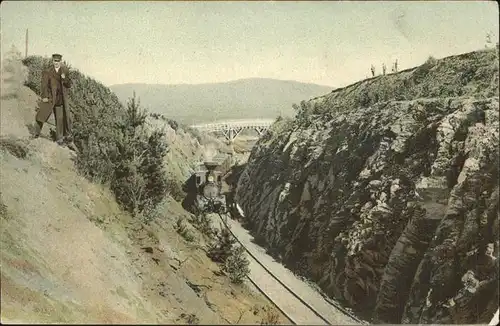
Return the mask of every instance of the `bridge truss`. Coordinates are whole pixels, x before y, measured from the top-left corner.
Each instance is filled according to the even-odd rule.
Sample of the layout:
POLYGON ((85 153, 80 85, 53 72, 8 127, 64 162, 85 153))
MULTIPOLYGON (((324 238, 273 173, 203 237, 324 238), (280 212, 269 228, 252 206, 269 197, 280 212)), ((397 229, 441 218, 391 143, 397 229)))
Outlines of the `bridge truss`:
POLYGON ((218 132, 222 133, 229 142, 233 142, 236 137, 240 134, 242 130, 255 130, 260 137, 275 121, 271 119, 253 119, 251 120, 234 120, 222 121, 211 123, 192 125, 190 127, 198 130, 204 132, 218 132))

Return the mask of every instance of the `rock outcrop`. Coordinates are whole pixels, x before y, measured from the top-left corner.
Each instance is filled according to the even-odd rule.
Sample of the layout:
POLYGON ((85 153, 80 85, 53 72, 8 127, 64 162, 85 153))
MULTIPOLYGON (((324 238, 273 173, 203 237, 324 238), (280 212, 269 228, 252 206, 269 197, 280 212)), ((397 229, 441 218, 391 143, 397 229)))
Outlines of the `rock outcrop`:
POLYGON ((238 183, 236 199, 243 209, 254 236, 292 270, 313 280, 330 296, 341 301, 375 323, 466 323, 489 322, 498 307, 498 222, 499 216, 498 159, 499 129, 498 52, 490 50, 470 53, 438 60, 430 58, 423 66, 393 74, 369 79, 300 104, 294 121, 279 120, 254 148, 238 183))

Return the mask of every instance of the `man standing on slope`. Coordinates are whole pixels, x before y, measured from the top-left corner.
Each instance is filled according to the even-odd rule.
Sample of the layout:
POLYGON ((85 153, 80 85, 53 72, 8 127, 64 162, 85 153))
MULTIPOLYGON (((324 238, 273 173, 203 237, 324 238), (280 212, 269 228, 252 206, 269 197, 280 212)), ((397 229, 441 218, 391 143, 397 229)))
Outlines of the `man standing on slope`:
POLYGON ((67 67, 61 64, 62 55, 58 54, 52 54, 52 66, 42 72, 42 76, 41 93, 42 101, 39 106, 39 109, 35 117, 37 125, 34 137, 39 137, 43 125, 48 119, 53 111, 56 124, 56 140, 58 144, 62 146, 66 142, 70 149, 75 149, 71 139, 72 123, 71 113, 68 104, 68 90, 72 85, 67 67))

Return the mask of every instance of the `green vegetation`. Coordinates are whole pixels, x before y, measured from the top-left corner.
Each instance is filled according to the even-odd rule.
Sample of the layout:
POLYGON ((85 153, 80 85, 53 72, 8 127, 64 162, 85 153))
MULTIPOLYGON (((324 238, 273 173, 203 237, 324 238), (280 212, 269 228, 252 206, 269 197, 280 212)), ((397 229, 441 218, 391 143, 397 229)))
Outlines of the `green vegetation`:
POLYGON ((221 232, 216 235, 216 241, 211 244, 209 248, 208 255, 212 260, 218 263, 225 263, 231 255, 234 247, 236 243, 236 241, 228 229, 221 225, 221 232))
POLYGON ((232 282, 237 284, 242 283, 245 278, 250 272, 249 267, 249 262, 245 255, 245 249, 240 246, 235 246, 231 255, 228 257, 223 266, 223 271, 227 273, 229 277, 232 282))
POLYGON ((498 49, 487 49, 479 51, 453 56, 438 60, 430 56, 421 66, 392 74, 379 76, 358 82, 341 89, 336 89, 329 94, 306 102, 302 102, 298 105, 294 104, 296 124, 303 125, 309 125, 314 115, 322 116, 322 120, 328 120, 333 115, 357 107, 370 107, 377 103, 392 101, 407 101, 420 98, 471 96, 478 98, 487 98, 493 96, 498 96, 498 49))
POLYGON ((164 159, 167 152, 167 145, 162 132, 158 130, 149 131, 145 124, 147 115, 145 111, 141 111, 138 103, 132 97, 125 112, 125 118, 115 123, 115 136, 111 145, 115 148, 111 157, 113 172, 111 180, 111 187, 118 201, 130 212, 141 212, 148 208, 155 208, 167 194, 168 189, 167 182, 167 177, 164 164, 164 159))
MULTIPOLYGON (((107 87, 75 70, 71 69, 69 77, 74 81, 69 93, 69 106, 73 116, 73 138, 79 152, 76 162, 77 170, 83 175, 93 181, 108 185, 114 193, 119 204, 128 211, 136 215, 151 212, 159 205, 168 193, 170 186, 165 169, 165 158, 168 148, 164 135, 159 131, 149 129, 146 124, 147 111, 142 109, 134 94, 125 109, 120 103, 118 99, 107 87)), ((41 72, 50 65, 50 59, 37 56, 30 56, 22 61, 29 68, 26 84, 31 89, 40 96, 41 72)))
MULTIPOLYGON (((196 214, 192 214, 189 220, 190 224, 202 234, 208 242, 207 255, 211 260, 219 264, 222 272, 226 274, 233 283, 238 284, 242 283, 245 278, 249 273, 249 262, 245 254, 245 249, 236 244, 236 240, 229 230, 222 223, 220 226, 220 231, 212 227, 212 223, 209 215, 203 212, 199 212, 196 214)), ((186 241, 191 242, 194 240, 194 236, 187 227, 184 219, 179 218, 174 226, 177 231, 186 241)))
POLYGON ((222 271, 227 274, 232 282, 237 284, 242 283, 245 278, 249 273, 249 262, 245 255, 245 249, 237 244, 236 246, 236 241, 229 230, 223 225, 221 225, 221 232, 216 234, 216 239, 209 247, 207 255, 214 261, 220 264, 222 271))
POLYGON ((217 234, 217 230, 216 230, 212 227, 211 222, 207 214, 206 214, 202 212, 198 212, 198 213, 192 215, 190 221, 193 226, 210 240, 214 239, 215 238, 217 234))

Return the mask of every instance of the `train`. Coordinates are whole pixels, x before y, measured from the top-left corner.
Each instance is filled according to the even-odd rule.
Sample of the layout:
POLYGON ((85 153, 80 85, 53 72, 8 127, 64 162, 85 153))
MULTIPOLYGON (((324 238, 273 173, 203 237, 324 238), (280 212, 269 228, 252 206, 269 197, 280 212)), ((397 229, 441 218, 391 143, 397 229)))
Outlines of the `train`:
POLYGON ((183 202, 184 208, 193 213, 198 213, 202 212, 207 213, 216 213, 223 214, 227 213, 226 197, 223 191, 223 180, 222 182, 223 173, 220 162, 215 161, 206 161, 197 165, 197 169, 184 185, 183 190, 188 194, 183 202))

